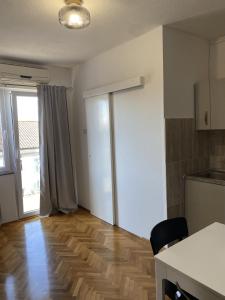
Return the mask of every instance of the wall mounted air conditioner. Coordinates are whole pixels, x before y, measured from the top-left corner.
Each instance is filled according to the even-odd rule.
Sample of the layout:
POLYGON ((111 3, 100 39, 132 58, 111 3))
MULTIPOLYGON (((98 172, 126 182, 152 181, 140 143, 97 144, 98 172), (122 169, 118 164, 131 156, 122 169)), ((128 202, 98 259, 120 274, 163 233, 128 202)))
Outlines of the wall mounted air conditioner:
POLYGON ((34 86, 38 84, 44 84, 49 83, 50 79, 48 70, 43 68, 28 67, 15 65, 1 64, 0 65, 0 84, 7 85, 19 85, 34 86))

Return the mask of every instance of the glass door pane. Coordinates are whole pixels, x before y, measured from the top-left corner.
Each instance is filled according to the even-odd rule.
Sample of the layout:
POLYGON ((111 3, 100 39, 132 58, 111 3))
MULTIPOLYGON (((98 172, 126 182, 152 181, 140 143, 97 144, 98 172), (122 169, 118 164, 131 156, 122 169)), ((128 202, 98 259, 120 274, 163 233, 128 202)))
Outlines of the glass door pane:
POLYGON ((3 169, 5 166, 4 154, 3 141, 3 132, 2 127, 1 114, 0 117, 0 169, 3 169))
POLYGON ((22 199, 21 198, 22 215, 30 215, 35 212, 39 211, 40 205, 40 169, 39 146, 39 135, 38 112, 38 98, 34 93, 34 95, 23 93, 19 93, 15 95, 16 107, 17 131, 18 135, 17 140, 17 144, 19 155, 20 176, 19 185, 21 182, 21 187, 20 187, 22 199))

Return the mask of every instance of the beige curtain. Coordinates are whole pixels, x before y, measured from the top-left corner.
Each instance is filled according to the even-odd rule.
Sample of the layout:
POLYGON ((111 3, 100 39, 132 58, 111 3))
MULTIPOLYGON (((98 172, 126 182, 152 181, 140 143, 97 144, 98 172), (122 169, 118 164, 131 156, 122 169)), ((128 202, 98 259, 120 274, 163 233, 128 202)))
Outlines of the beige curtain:
POLYGON ((77 210, 77 205, 74 182, 72 160, 69 128, 67 104, 66 93, 66 88, 53 86, 42 85, 38 87, 40 134, 40 187, 41 192, 40 201, 40 213, 42 216, 54 214, 58 211, 68 213, 77 210))

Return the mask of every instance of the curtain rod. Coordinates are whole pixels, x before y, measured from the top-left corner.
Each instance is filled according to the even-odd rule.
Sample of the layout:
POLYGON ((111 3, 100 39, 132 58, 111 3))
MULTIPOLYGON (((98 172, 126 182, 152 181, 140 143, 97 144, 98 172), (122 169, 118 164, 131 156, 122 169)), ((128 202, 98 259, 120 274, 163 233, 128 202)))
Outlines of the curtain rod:
POLYGON ((25 85, 13 84, 0 84, 0 88, 25 88, 25 89, 27 88, 32 89, 36 89, 37 87, 37 85, 31 85, 33 86, 29 85, 25 85))
MULTIPOLYGON (((0 87, 12 87, 10 86, 17 87, 25 87, 36 88, 40 85, 42 84, 30 85, 24 85, 20 84, 22 85, 16 84, 4 84, 0 83, 0 87)), ((65 88, 70 89, 74 88, 71 86, 65 86, 65 88)), ((54 86, 54 84, 48 84, 46 85, 53 86, 54 86)), ((63 85, 58 85, 61 86, 63 85)))
MULTIPOLYGON (((15 88, 22 89, 38 89, 36 88, 40 85, 38 84, 34 86, 26 85, 10 84, 0 84, 0 89, 2 88, 6 88, 17 89, 15 88)), ((64 87, 68 90, 72 90, 74 88, 66 86, 64 87)))

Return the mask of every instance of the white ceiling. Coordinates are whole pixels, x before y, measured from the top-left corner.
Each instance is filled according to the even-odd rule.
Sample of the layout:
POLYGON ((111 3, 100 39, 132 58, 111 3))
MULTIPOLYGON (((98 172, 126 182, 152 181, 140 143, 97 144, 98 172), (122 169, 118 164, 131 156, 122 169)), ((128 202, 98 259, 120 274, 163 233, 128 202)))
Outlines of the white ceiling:
POLYGON ((225 36, 225 10, 219 10, 221 11, 214 12, 210 14, 203 15, 196 17, 190 18, 183 21, 181 21, 171 25, 170 27, 176 28, 181 30, 204 38, 210 40, 214 40, 220 37, 225 36))
POLYGON ((225 0, 85 0, 85 6, 90 10, 92 17, 92 23, 90 27, 82 30, 70 30, 63 27, 58 23, 58 11, 63 5, 63 0, 0 0, 0 58, 22 60, 29 62, 70 66, 87 59, 103 51, 135 37, 145 32, 158 25, 171 23, 197 15, 211 12, 216 10, 225 9, 225 0))

